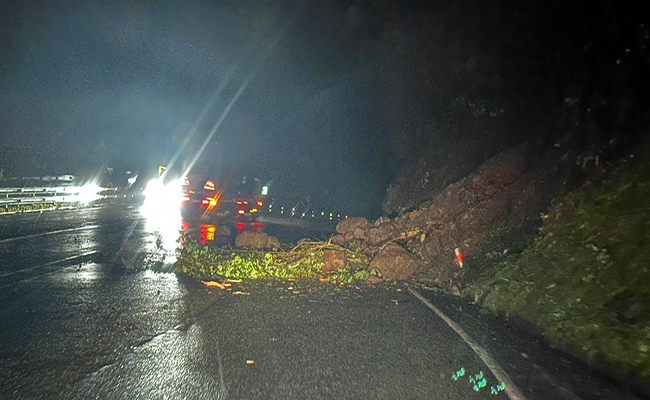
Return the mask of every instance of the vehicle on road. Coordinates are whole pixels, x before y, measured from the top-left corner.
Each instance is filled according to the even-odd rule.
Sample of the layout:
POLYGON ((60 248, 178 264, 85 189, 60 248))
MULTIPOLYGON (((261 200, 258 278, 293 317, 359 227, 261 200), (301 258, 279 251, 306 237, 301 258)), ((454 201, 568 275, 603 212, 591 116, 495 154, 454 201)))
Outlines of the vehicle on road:
POLYGON ((186 214, 196 214, 230 218, 241 220, 256 220, 268 195, 268 190, 263 191, 260 179, 249 180, 245 177, 238 181, 222 182, 208 176, 195 175, 184 177, 182 186, 183 196, 182 211, 186 214))

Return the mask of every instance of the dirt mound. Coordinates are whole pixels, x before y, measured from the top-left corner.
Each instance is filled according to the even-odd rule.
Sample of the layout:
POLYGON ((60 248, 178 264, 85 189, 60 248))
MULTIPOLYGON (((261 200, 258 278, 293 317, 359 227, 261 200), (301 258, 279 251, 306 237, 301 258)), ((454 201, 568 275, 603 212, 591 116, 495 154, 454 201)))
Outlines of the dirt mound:
POLYGON ((405 213, 392 220, 382 217, 372 225, 359 218, 351 218, 340 223, 339 234, 332 239, 334 243, 360 248, 368 257, 375 257, 388 242, 397 242, 422 261, 422 266, 417 275, 420 280, 446 287, 453 287, 453 279, 463 273, 456 261, 455 249, 459 248, 462 255, 471 257, 482 251, 487 238, 496 226, 505 226, 512 231, 535 223, 554 197, 573 186, 586 170, 598 165, 598 157, 564 153, 557 149, 531 163, 527 145, 522 145, 501 153, 486 162, 476 171, 465 178, 450 185, 431 200, 426 202, 413 211, 405 213))

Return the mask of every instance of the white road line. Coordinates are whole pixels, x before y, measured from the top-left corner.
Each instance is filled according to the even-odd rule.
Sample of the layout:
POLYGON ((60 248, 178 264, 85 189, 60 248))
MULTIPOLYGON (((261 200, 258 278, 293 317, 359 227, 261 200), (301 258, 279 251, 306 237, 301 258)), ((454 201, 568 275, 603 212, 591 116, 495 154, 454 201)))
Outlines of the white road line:
POLYGON ((0 240, 0 243, 5 243, 19 240, 39 237, 51 235, 61 233, 72 232, 86 230, 97 228, 100 226, 98 225, 89 225, 83 227, 64 229, 60 230, 50 231, 42 233, 23 236, 4 239, 0 240))
POLYGON ((226 399, 227 393, 227 391, 225 387, 223 370, 219 344, 218 339, 217 341, 217 358, 218 362, 219 382, 220 386, 218 389, 218 399, 226 399))
POLYGON ((72 256, 57 260, 33 267, 28 268, 3 274, 0 274, 0 278, 2 278, 18 274, 29 271, 54 265, 65 262, 74 260, 80 258, 86 257, 97 253, 99 251, 91 251, 80 254, 72 256))
POLYGON ((409 287, 409 292, 435 313, 466 342, 490 370, 495 377, 500 381, 506 383, 505 392, 511 400, 526 400, 525 396, 505 371, 487 351, 466 334, 462 328, 447 316, 439 309, 426 299, 419 293, 409 287))

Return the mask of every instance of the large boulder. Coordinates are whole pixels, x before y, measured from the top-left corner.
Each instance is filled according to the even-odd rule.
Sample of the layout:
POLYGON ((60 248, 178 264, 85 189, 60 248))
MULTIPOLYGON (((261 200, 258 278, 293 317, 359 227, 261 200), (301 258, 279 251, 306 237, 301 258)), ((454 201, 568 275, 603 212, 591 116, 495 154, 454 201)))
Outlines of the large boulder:
POLYGON ((240 248, 247 248, 262 249, 266 248, 269 240, 269 236, 265 233, 258 232, 244 231, 236 237, 235 243, 235 247, 240 248))
POLYGON ((344 246, 346 244, 346 240, 344 235, 334 235, 331 240, 332 243, 340 246, 344 246))
POLYGON ((355 239, 365 241, 368 239, 368 235, 367 230, 360 227, 357 227, 352 233, 352 239, 355 239))
POLYGON ((273 249, 280 249, 281 245, 280 241, 275 237, 273 236, 269 236, 267 241, 266 248, 273 249))
POLYGON ((357 228, 361 228, 363 230, 367 230, 370 224, 367 219, 360 217, 353 217, 344 219, 338 223, 336 227, 336 231, 340 234, 345 235, 349 233, 354 233, 357 228))
POLYGON ((393 225, 390 223, 383 223, 377 227, 371 228, 368 232, 368 243, 373 246, 376 246, 390 239, 393 232, 393 225))
POLYGON ((410 278, 416 271, 420 264, 419 260, 405 249, 394 243, 388 243, 372 261, 370 267, 378 270, 384 279, 399 280, 404 280, 410 278))
POLYGON ((345 251, 341 250, 325 250, 323 253, 323 264, 324 262, 323 270, 326 272, 336 272, 340 269, 344 269, 346 264, 346 256, 345 251))

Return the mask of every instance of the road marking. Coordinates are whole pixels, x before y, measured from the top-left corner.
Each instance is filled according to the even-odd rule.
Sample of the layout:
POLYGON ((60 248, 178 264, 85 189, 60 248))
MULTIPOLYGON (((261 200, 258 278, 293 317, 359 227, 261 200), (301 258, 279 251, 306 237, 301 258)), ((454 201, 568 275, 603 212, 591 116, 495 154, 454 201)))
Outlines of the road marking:
POLYGON ((99 251, 90 251, 81 254, 72 256, 57 260, 33 267, 28 268, 3 274, 0 274, 0 278, 2 278, 14 275, 33 270, 50 266, 65 262, 70 261, 81 258, 96 254, 99 251))
POLYGON ((466 334, 462 328, 447 316, 439 309, 426 299, 419 293, 409 287, 409 292, 429 308, 437 315, 465 341, 490 370, 495 377, 500 381, 505 383, 505 392, 511 400, 526 400, 525 396, 505 371, 487 351, 466 334))
POLYGON ((225 387, 223 370, 219 344, 218 340, 216 341, 217 351, 218 368, 219 376, 219 382, 220 386, 218 390, 218 398, 221 399, 225 399, 227 395, 227 391, 225 387))
POLYGON ((72 232, 86 230, 97 228, 100 226, 98 225, 91 225, 87 226, 75 228, 64 229, 60 230, 50 231, 42 233, 23 236, 9 238, 0 240, 0 243, 5 243, 19 240, 39 237, 51 235, 61 233, 72 232))

